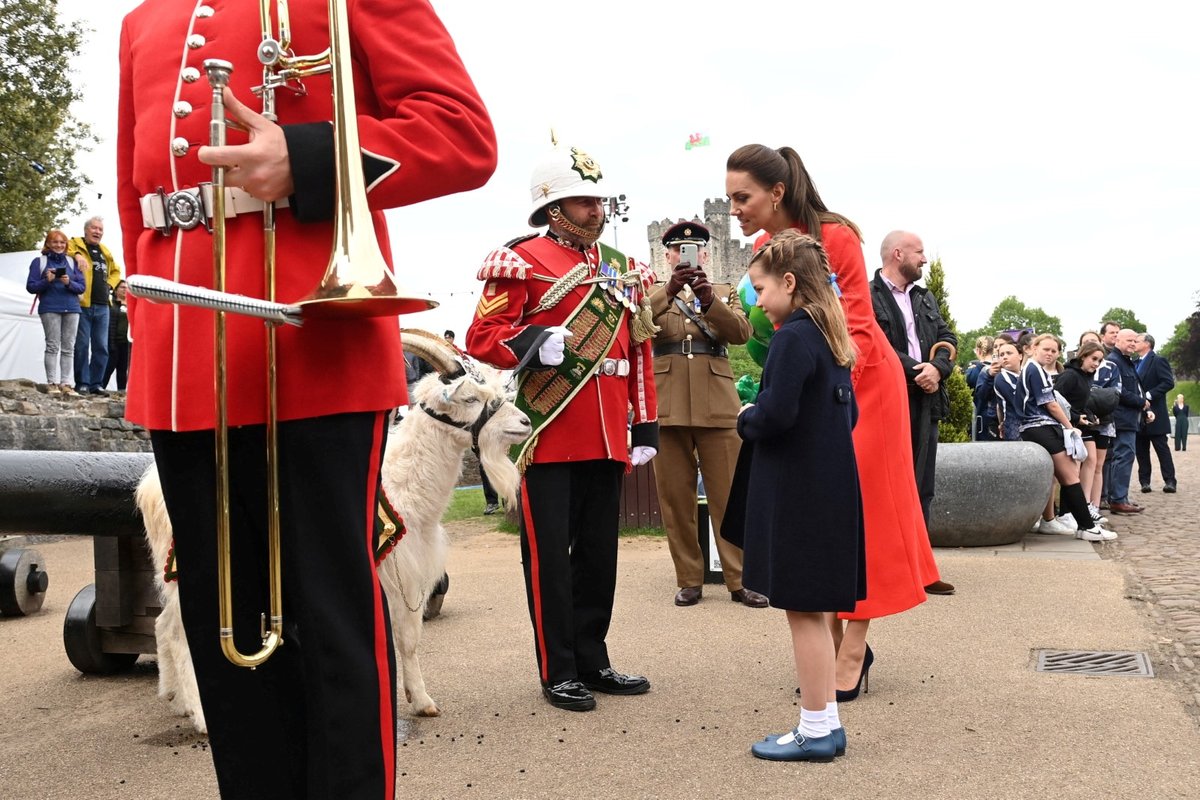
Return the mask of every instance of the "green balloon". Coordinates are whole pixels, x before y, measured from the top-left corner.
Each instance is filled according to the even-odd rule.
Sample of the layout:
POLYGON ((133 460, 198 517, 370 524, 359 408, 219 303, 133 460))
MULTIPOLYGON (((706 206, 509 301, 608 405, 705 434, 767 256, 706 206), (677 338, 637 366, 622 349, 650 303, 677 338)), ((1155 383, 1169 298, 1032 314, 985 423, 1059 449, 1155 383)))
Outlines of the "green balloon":
POLYGON ((737 286, 737 291, 744 310, 752 327, 751 339, 747 343, 747 350, 751 357, 760 367, 765 364, 766 356, 770 341, 774 333, 775 328, 762 309, 757 306, 757 295, 751 283, 747 274, 742 277, 737 286))

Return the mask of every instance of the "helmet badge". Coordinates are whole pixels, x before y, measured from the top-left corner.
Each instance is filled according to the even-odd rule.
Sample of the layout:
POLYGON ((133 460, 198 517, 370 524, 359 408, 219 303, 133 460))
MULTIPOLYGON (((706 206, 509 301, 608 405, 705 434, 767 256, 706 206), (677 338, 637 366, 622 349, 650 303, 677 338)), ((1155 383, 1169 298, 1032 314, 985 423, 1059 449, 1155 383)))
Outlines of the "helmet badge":
POLYGON ((582 179, 591 181, 597 183, 602 177, 602 173, 598 165, 591 156, 577 148, 572 147, 571 152, 573 160, 572 169, 578 173, 582 179))

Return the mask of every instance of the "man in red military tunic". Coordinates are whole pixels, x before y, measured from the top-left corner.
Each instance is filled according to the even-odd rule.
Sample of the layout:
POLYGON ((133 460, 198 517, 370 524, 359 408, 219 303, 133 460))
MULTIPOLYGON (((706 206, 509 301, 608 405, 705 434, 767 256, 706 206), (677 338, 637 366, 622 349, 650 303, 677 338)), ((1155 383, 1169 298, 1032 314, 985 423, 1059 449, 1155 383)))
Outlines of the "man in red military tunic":
MULTIPOLYGON (((128 391, 127 417, 150 430, 167 508, 174 528, 183 621, 193 657, 221 794, 227 797, 393 798, 395 771, 395 670, 386 603, 375 574, 372 520, 388 410, 405 403, 405 382, 396 317, 313 321, 278 331, 279 458, 282 528, 283 646, 254 671, 230 665, 219 647, 215 528, 213 311, 132 299, 128 307, 134 347, 128 391)), ((203 223, 212 212, 211 164, 226 166, 227 292, 264 298, 262 201, 278 201, 276 300, 292 304, 318 286, 332 250, 334 201, 333 108, 329 74, 304 77, 304 91, 276 90, 275 120, 248 109, 264 71, 255 54, 263 39, 257 3, 238 0, 147 0, 125 18, 122 32, 118 151, 119 205, 129 275, 157 276, 207 288, 213 285, 213 240, 203 223), (225 108, 247 132, 230 131, 228 147, 203 147, 209 140, 211 89, 203 77, 207 58, 233 63, 225 108)), ((361 156, 373 224, 386 259, 390 251, 382 210, 481 186, 494 171, 497 147, 489 116, 447 33, 426 0, 361 0, 349 4, 348 26, 361 156)), ((230 314, 227 322, 234 639, 242 653, 259 648, 259 613, 266 609, 265 478, 266 359, 262 321, 230 314)), ((299 53, 317 53, 331 43, 325 0, 290 0, 291 43, 299 53)))
POLYGON ((605 645, 615 591, 620 480, 626 469, 650 461, 657 449, 657 406, 649 339, 654 332, 646 293, 654 274, 597 241, 605 224, 603 175, 594 159, 578 149, 559 148, 533 172, 531 227, 549 226, 548 232, 515 240, 489 254, 478 274, 485 284, 466 342, 469 354, 499 367, 520 370, 517 403, 533 421, 534 436, 514 450, 522 477, 520 500, 521 542, 526 588, 543 694, 553 706, 581 712, 595 708, 594 692, 631 695, 649 690, 646 678, 614 671, 605 645), (628 422, 632 411, 632 453, 628 422))

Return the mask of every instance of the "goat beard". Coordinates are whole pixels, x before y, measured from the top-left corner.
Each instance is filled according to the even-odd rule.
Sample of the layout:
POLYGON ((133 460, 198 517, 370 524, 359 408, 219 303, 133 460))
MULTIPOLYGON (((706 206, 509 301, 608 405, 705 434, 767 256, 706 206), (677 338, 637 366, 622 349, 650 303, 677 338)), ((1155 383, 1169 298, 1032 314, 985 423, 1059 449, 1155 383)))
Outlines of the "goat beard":
POLYGON ((520 480, 520 476, 515 465, 507 458, 507 448, 482 447, 480 453, 480 460, 490 482, 500 498, 504 500, 507 506, 511 507, 515 506, 520 480))

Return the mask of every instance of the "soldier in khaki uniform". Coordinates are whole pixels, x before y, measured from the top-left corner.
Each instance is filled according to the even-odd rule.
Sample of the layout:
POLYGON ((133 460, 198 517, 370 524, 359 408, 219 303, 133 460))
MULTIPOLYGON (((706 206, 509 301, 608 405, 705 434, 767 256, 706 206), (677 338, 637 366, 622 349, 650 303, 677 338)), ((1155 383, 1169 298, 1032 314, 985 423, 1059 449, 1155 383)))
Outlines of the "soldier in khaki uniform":
MULTIPOLYGON (((695 222, 682 222, 670 228, 662 238, 672 275, 649 296, 655 324, 661 328, 653 343, 655 381, 659 400, 660 450, 654 462, 657 490, 679 588, 674 600, 677 606, 693 606, 701 599, 704 567, 697 535, 697 468, 703 477, 714 529, 719 531, 740 446, 735 424, 740 407, 726 345, 746 343, 752 331, 733 286, 710 284, 703 268, 708 259, 709 230, 695 222), (680 263, 680 245, 690 242, 699 246, 699 264, 680 263)), ((757 608, 767 606, 767 598, 742 587, 742 550, 718 536, 716 540, 724 576, 733 601, 757 608)))

